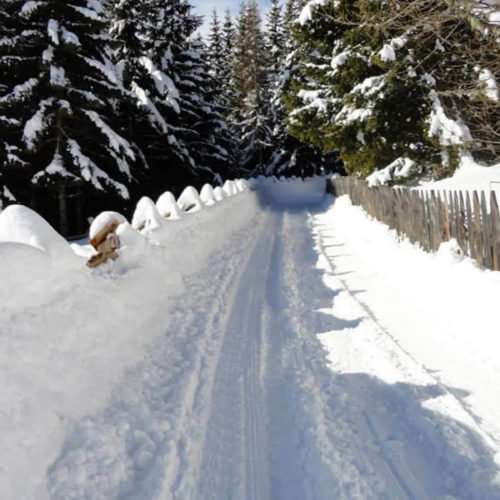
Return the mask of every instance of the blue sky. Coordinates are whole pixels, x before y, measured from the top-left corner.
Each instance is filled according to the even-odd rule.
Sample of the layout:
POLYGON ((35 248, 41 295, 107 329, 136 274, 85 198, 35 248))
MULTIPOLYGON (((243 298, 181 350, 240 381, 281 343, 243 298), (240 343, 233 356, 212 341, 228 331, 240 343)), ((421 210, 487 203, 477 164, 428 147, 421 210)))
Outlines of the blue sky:
MULTIPOLYGON (((205 22, 209 21, 211 12, 214 7, 222 14, 228 7, 231 11, 234 16, 238 13, 240 4, 240 0, 191 0, 191 3, 196 7, 196 12, 200 14, 205 16, 205 22)), ((270 4, 270 0, 259 0, 259 4, 260 4, 262 8, 263 14, 270 4)))

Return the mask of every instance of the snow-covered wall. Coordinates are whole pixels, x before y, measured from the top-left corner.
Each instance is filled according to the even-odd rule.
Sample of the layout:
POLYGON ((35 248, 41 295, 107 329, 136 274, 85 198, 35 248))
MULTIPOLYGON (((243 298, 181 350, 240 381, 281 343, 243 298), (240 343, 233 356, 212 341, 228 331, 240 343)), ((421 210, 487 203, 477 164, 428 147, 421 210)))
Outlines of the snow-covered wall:
MULTIPOLYGON (((241 180, 214 198, 222 200, 214 203, 207 187, 200 204, 192 189, 185 195, 190 205, 194 198, 199 204, 186 213, 176 209, 176 202, 167 194, 155 203, 145 198, 140 202, 132 223, 123 220, 117 231, 122 243, 119 259, 92 270, 85 266, 86 259, 92 251, 90 247, 70 245, 39 216, 26 207, 10 206, 0 214, 0 409, 0 498, 46 498, 44 476, 61 449, 63 437, 74 421, 100 408, 127 367, 140 362, 146 345, 163 333, 170 314, 169 303, 183 292, 186 280, 207 265, 208 259, 234 240, 241 231, 249 231, 259 221, 260 197, 241 180), (162 218, 164 212, 172 212, 172 219, 162 218), (144 227, 140 232, 133 227, 144 227)), ((105 213, 94 225, 92 231, 110 215, 105 213)))

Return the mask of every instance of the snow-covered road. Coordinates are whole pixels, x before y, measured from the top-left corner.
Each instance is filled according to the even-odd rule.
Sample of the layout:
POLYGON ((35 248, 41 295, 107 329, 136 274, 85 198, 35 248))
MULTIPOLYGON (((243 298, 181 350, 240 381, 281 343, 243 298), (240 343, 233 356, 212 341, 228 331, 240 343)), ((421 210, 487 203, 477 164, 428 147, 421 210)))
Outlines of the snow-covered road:
MULTIPOLYGON (((460 379, 453 378, 457 360, 446 383, 435 371, 446 367, 446 353, 438 353, 431 359, 408 340, 406 329, 430 342, 427 330, 434 318, 422 304, 411 305, 402 297, 404 286, 382 268, 388 263, 366 255, 381 253, 376 236, 361 243, 350 233, 375 225, 343 200, 314 203, 285 187, 262 188, 259 217, 246 219, 217 252, 212 252, 202 270, 184 279, 183 291, 168 302, 161 334, 151 338, 139 363, 132 363, 113 385, 112 395, 97 410, 60 425, 65 431, 62 445, 46 474, 45 486, 37 485, 35 497, 55 499, 305 500, 312 499, 500 499, 498 445, 491 411, 479 404, 469 406, 466 393, 460 379), (294 200, 294 205, 276 202, 294 200)), ((469 370, 478 388, 477 370, 469 370)), ((445 342, 441 339, 434 344, 441 349, 445 342)), ((493 387, 491 397, 498 396, 499 390, 493 387)))

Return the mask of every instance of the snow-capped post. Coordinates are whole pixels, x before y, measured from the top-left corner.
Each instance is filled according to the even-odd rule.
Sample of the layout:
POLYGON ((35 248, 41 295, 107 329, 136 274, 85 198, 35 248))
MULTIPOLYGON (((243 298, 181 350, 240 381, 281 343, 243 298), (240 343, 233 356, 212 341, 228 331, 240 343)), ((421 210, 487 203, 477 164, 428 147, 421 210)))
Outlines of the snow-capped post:
POLYGON ((90 244, 96 249, 98 253, 90 258, 87 262, 87 267, 94 268, 99 266, 110 260, 115 260, 119 257, 117 251, 120 247, 120 240, 118 236, 115 232, 119 225, 119 221, 116 219, 111 219, 94 237, 90 239, 90 244))

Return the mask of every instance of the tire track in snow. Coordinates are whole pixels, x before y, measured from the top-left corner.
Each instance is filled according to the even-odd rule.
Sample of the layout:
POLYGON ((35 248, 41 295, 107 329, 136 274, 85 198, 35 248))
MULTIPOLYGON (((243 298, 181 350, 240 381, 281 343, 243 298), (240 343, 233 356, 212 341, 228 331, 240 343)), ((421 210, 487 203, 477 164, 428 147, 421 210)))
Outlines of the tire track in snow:
POLYGON ((264 389, 260 375, 262 368, 262 312, 265 306, 265 284, 270 271, 271 256, 279 228, 280 214, 270 213, 260 239, 244 269, 225 331, 225 335, 212 392, 211 414, 208 422, 197 498, 219 500, 239 498, 252 499, 269 499, 266 422, 264 403, 264 389))
MULTIPOLYGON (((166 334, 153 345, 143 363, 130 371, 116 390, 108 408, 101 413, 76 423, 73 432, 68 435, 60 456, 49 473, 47 488, 49 497, 55 499, 82 498, 105 499, 192 498, 179 491, 179 477, 192 478, 196 477, 197 464, 189 450, 202 438, 200 429, 192 431, 193 413, 202 424, 206 405, 204 398, 211 383, 227 309, 244 263, 261 226, 257 224, 251 228, 247 227, 234 236, 220 255, 213 256, 210 267, 201 275, 190 278, 186 284, 186 295, 171 305, 166 334)), ((185 487, 194 490, 192 482, 185 487)))

